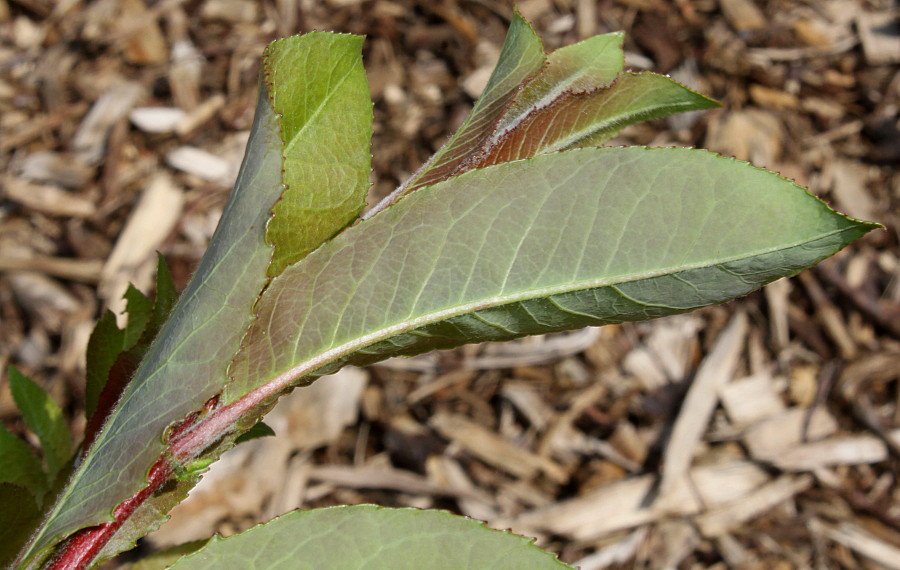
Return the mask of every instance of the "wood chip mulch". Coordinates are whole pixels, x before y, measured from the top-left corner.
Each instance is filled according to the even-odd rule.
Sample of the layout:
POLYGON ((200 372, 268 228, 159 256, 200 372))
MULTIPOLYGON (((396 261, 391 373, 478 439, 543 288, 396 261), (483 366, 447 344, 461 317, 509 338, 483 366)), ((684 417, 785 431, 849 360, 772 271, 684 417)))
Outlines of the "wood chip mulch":
MULTIPOLYGON (((642 124, 626 130, 614 144, 699 146, 753 162, 795 180, 850 215, 886 225, 813 269, 729 304, 661 320, 465 348, 341 373, 286 398, 267 419, 279 436, 247 444, 225 455, 168 524, 140 544, 143 553, 217 532, 234 533, 293 508, 359 503, 450 509, 530 536, 580 568, 900 568, 900 247, 900 129, 900 39, 897 4, 887 0, 523 0, 519 5, 551 49, 597 33, 625 29, 628 67, 663 72, 725 103, 724 109, 642 124)), ((366 34, 365 59, 375 106, 373 199, 390 191, 436 149, 465 117, 496 59, 512 11, 508 2, 487 0, 273 0, 69 0, 0 0, 0 365, 14 364, 45 386, 71 417, 73 434, 82 431, 84 351, 94 321, 105 307, 121 310, 120 296, 129 281, 145 291, 152 287, 155 251, 163 252, 182 288, 202 254, 228 196, 253 117, 259 57, 267 41, 314 28, 366 34)), ((0 379, 0 419, 17 433, 24 433, 3 375, 0 379)))

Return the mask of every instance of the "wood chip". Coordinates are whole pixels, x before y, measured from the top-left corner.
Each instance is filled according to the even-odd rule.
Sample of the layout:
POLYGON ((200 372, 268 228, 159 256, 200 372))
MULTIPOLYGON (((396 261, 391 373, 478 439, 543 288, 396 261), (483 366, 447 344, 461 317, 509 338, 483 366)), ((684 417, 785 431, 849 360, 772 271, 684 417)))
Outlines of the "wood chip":
POLYGON ((812 483, 812 477, 807 475, 797 476, 789 476, 785 475, 742 498, 723 507, 698 516, 694 519, 702 534, 708 537, 715 537, 739 527, 748 521, 768 511, 777 505, 790 499, 800 492, 810 487, 812 483))
POLYGON ((533 384, 522 382, 506 382, 501 389, 501 395, 510 401, 528 420, 535 429, 542 431, 548 426, 556 414, 539 391, 534 388, 533 384))
POLYGON ((369 372, 355 367, 347 367, 332 375, 321 378, 309 386, 298 388, 282 399, 274 410, 266 416, 266 422, 279 421, 284 424, 279 428, 270 423, 276 432, 290 439, 294 449, 301 450, 320 446, 335 441, 347 426, 356 423, 362 394, 368 381, 369 372))
POLYGON ((86 165, 95 165, 101 161, 105 148, 107 137, 114 124, 126 116, 130 110, 144 94, 144 90, 141 85, 131 82, 126 82, 117 85, 105 92, 94 104, 81 123, 72 140, 72 147, 76 156, 86 165))
POLYGON ((721 391, 722 403, 732 421, 739 426, 751 425, 757 421, 785 411, 785 406, 774 384, 773 378, 768 374, 760 374, 735 380, 724 386, 721 391))
POLYGON ((722 113, 710 122, 705 145, 711 150, 750 162, 756 166, 774 168, 782 153, 781 141, 785 139, 781 122, 773 115, 765 111, 752 109, 722 113))
POLYGON ((638 548, 648 535, 648 527, 641 527, 630 533, 623 539, 599 549, 595 552, 572 563, 572 566, 581 570, 602 570, 612 566, 625 564, 634 557, 638 548))
POLYGON ((859 553, 891 570, 900 570, 900 548, 879 539, 857 525, 847 522, 842 522, 833 526, 814 519, 810 525, 813 531, 823 534, 829 538, 859 553))
POLYGON ((721 387, 731 380, 744 345, 747 331, 747 317, 742 313, 737 313, 717 340, 715 345, 701 364, 685 398, 664 453, 664 463, 659 500, 665 502, 670 495, 676 498, 677 492, 689 470, 696 446, 703 436, 713 412, 718 402, 718 395, 721 387))
MULTIPOLYGON (((771 457, 771 463, 780 469, 795 471, 806 470, 810 471, 834 465, 854 465, 879 462, 888 459, 888 449, 883 440, 873 435, 856 435, 832 438, 812 443, 799 445, 783 450, 771 457)), ((900 446, 900 430, 895 430, 889 436, 900 446)))
POLYGON ((151 180, 131 214, 114 247, 102 271, 99 292, 109 308, 121 318, 120 326, 124 325, 125 319, 123 313, 125 306, 123 296, 129 282, 133 283, 139 288, 146 288, 152 279, 155 266, 153 255, 175 226, 180 216, 184 202, 183 193, 166 174, 158 174, 151 180), (146 266, 149 261, 151 271, 149 275, 140 274, 141 266, 146 266))
POLYGON ((321 465, 311 469, 309 475, 311 479, 326 482, 344 487, 376 489, 387 489, 414 494, 476 498, 480 496, 478 492, 438 486, 421 476, 409 471, 380 466, 354 467, 339 465, 321 465))
POLYGON ((869 179, 869 169, 861 163, 844 160, 837 160, 829 163, 828 167, 833 181, 831 190, 840 210, 857 219, 870 220, 875 219, 876 205, 872 196, 867 188, 867 183, 869 179))
POLYGON ((27 271, 41 273, 50 276, 88 283, 96 283, 100 280, 100 276, 104 263, 98 260, 86 260, 43 256, 21 257, 12 257, 0 254, 0 271, 27 271))
POLYGON ((30 314, 40 320, 47 329, 57 332, 61 330, 64 313, 76 313, 82 304, 69 291, 56 281, 42 274, 30 272, 15 272, 6 275, 6 280, 11 286, 21 306, 25 308, 30 314))
POLYGON ((768 475, 756 465, 748 462, 727 462, 722 464, 694 468, 689 476, 696 484, 683 479, 665 506, 651 500, 656 492, 656 477, 651 475, 633 477, 597 488, 581 496, 522 513, 516 520, 516 524, 522 528, 541 530, 579 540, 593 540, 613 532, 652 522, 671 515, 690 515, 700 513, 704 505, 717 506, 733 502, 751 493, 768 479, 768 475))
POLYGON ((443 488, 451 488, 471 496, 462 496, 457 499, 461 510, 465 515, 479 520, 490 521, 498 517, 498 513, 495 507, 495 501, 486 493, 478 489, 466 474, 464 469, 452 458, 445 455, 433 455, 428 458, 426 465, 430 481, 443 488))
POLYGON ((177 127, 187 118, 188 113, 182 109, 175 107, 140 107, 132 110, 129 115, 129 120, 139 129, 145 132, 152 133, 167 133, 174 132, 177 127))
POLYGON ((755 424, 744 434, 744 440, 753 456, 762 460, 769 460, 775 457, 784 450, 792 447, 804 441, 804 436, 807 441, 815 441, 833 434, 837 429, 837 423, 827 411, 821 408, 817 409, 810 415, 810 410, 805 408, 792 408, 784 412, 755 424))
POLYGON ((761 29, 768 24, 766 18, 751 0, 720 0, 720 6, 726 19, 733 28, 739 32, 743 32, 761 29))
POLYGON ((207 0, 203 5, 200 11, 201 17, 208 20, 218 20, 234 24, 252 22, 257 19, 259 6, 257 3, 251 0, 207 0))
MULTIPOLYGON (((605 485, 574 499, 558 502, 547 507, 525 512, 516 519, 516 524, 521 527, 546 531, 579 540, 591 540, 619 530, 626 529, 654 521, 665 515, 665 511, 648 504, 648 498, 655 487, 655 476, 644 475, 605 485)), ((683 513, 694 513, 699 511, 700 505, 685 484, 680 488, 678 510, 683 513)))
POLYGON ((226 186, 232 186, 237 177, 237 167, 226 160, 208 151, 193 146, 181 146, 169 152, 166 156, 166 162, 171 167, 194 175, 206 180, 226 186))
POLYGON ((31 183, 21 179, 10 177, 3 177, 0 181, 2 181, 2 195, 7 198, 35 211, 54 216, 81 218, 88 217, 95 213, 96 207, 93 201, 75 193, 65 191, 53 186, 31 183))
POLYGON ((783 278, 769 284, 764 288, 764 292, 768 306, 768 313, 772 335, 778 347, 782 349, 788 345, 789 339, 788 309, 789 303, 789 295, 793 287, 789 278, 783 278))
POLYGON ((175 128, 176 135, 184 136, 194 131, 212 119, 224 106, 226 102, 225 96, 221 94, 216 94, 205 101, 192 110, 178 122, 175 128))
POLYGON ((897 13, 888 11, 881 13, 868 13, 860 14, 857 18, 856 23, 866 59, 870 65, 879 65, 891 63, 900 63, 900 35, 897 30, 897 13))
POLYGON ((188 111, 194 109, 200 102, 200 80, 205 62, 203 56, 190 40, 186 38, 173 43, 171 50, 171 65, 169 73, 169 82, 175 104, 179 107, 188 111))
POLYGON ((51 151, 38 151, 26 157, 22 162, 20 168, 20 175, 30 181, 51 183, 70 189, 78 189, 84 186, 93 175, 94 169, 79 162, 71 156, 51 151))
POLYGON ((120 7, 123 17, 132 20, 138 20, 142 23, 139 31, 130 35, 124 44, 124 56, 128 62, 139 65, 158 65, 166 62, 168 53, 166 42, 155 16, 148 11, 146 6, 142 0, 120 0, 120 7))
POLYGON ((752 84, 749 89, 751 99, 761 107, 766 107, 786 109, 794 109, 798 107, 799 101, 795 95, 779 90, 770 88, 756 84, 752 84))
POLYGON ((503 471, 518 477, 531 478, 542 472, 557 483, 564 483, 568 478, 568 474, 559 466, 548 459, 539 456, 517 446, 480 425, 460 416, 446 413, 437 413, 428 423, 446 438, 459 444, 468 451, 483 461, 503 471))

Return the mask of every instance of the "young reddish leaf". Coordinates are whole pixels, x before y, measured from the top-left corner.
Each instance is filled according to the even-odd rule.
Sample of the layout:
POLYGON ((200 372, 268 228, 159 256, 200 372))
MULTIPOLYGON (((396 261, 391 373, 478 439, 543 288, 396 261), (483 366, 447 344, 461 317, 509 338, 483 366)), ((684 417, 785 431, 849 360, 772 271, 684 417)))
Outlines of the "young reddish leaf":
POLYGON ((581 92, 566 92, 546 106, 534 109, 495 143, 488 154, 473 167, 482 167, 559 151, 565 149, 599 145, 612 137, 627 125, 680 112, 717 107, 718 103, 689 89, 665 76, 651 73, 626 73, 621 75, 609 86, 581 92))
POLYGON ((58 473, 72 455, 72 440, 62 411, 43 388, 28 378, 13 366, 8 366, 8 372, 11 392, 26 424, 39 437, 43 454, 47 467, 49 481, 53 481, 58 473))
POLYGON ((369 217, 417 189, 449 178, 463 171, 467 162, 472 161, 489 141, 495 131, 498 122, 507 110, 524 82, 542 69, 546 60, 541 41, 530 24, 516 11, 504 42, 498 62, 485 88, 466 120, 458 130, 412 177, 368 213, 369 217))
POLYGON ((7 568, 39 520, 39 510, 34 498, 25 487, 3 481, 0 485, 0 506, 3 514, 2 523, 0 527, 0 567, 7 568))
POLYGON ((548 55, 545 67, 534 77, 527 81, 497 125, 493 138, 495 140, 521 121, 524 117, 536 109, 547 106, 565 92, 578 92, 596 89, 612 82, 624 68, 624 53, 622 48, 624 40, 624 32, 615 32, 589 38, 578 43, 560 48, 548 55))
POLYGON ((276 40, 269 45, 264 55, 264 66, 271 103, 279 117, 283 141, 283 171, 285 191, 275 206, 267 228, 266 239, 275 248, 268 275, 277 275, 288 265, 297 261, 352 222, 364 206, 371 164, 369 145, 372 129, 372 105, 361 55, 362 37, 321 32, 312 33, 276 40))
POLYGON ((23 441, 0 424, 0 483, 10 483, 26 488, 40 502, 48 487, 46 476, 42 468, 40 460, 30 447, 23 441))

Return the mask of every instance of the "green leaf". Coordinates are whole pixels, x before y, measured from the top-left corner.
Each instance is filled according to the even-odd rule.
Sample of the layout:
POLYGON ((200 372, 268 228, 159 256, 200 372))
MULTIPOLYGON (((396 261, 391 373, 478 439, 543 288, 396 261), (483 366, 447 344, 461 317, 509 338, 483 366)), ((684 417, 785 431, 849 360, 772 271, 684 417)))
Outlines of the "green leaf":
POLYGON ((417 568, 433 570, 484 569, 552 569, 573 568, 558 560, 554 555, 535 546, 532 539, 488 528, 483 523, 443 511, 385 508, 372 505, 360 505, 291 512, 237 535, 225 539, 217 538, 201 550, 177 561, 171 568, 175 570, 284 569, 334 570, 417 568))
POLYGON ((251 428, 243 433, 235 439, 235 444, 238 444, 265 437, 275 436, 276 435, 273 429, 268 425, 261 421, 252 426, 251 428))
POLYGON ((495 142, 486 156, 474 166, 481 167, 556 152, 563 149, 597 146, 616 135, 624 127, 638 122, 663 117, 674 113, 718 107, 718 103, 683 86, 667 77, 651 73, 626 73, 619 76, 610 86, 576 93, 567 92, 544 107, 536 109, 527 115, 495 142))
POLYGON ((6 568, 12 561, 39 519, 39 509, 34 499, 25 487, 3 481, 0 485, 0 505, 2 509, 3 517, 0 526, 0 567, 6 568))
POLYGON ((369 142, 372 132, 372 104, 361 56, 362 37, 320 32, 273 41, 263 57, 270 97, 275 113, 279 115, 284 143, 284 194, 275 206, 267 230, 267 241, 276 248, 267 274, 276 276, 286 266, 300 259, 352 222, 364 206, 371 161, 369 142))
POLYGON ((836 213, 800 187, 772 173, 701 150, 648 148, 582 148, 476 170, 414 193, 374 217, 351 228, 273 280, 257 305, 258 315, 233 362, 223 401, 231 404, 259 387, 250 399, 273 395, 306 376, 332 372, 343 363, 366 364, 391 356, 406 355, 478 341, 509 339, 531 334, 663 316, 717 303, 749 292, 781 276, 791 275, 831 254, 878 225, 854 221, 836 213))
POLYGON ((109 370, 120 353, 124 335, 123 331, 118 328, 115 315, 110 310, 106 310, 97 322, 89 339, 86 354, 86 362, 85 415, 89 420, 94 414, 102 391, 108 379, 109 370))
POLYGON ((444 180, 462 171, 469 160, 480 151, 483 146, 489 142, 498 122, 512 103, 523 82, 541 70, 546 60, 541 41, 530 24, 516 12, 509 29, 496 66, 484 90, 466 120, 455 134, 402 186, 391 195, 385 204, 393 202, 421 187, 444 180))
POLYGON ((158 253, 157 266, 156 289, 153 308, 141 339, 141 343, 148 344, 154 339, 171 312, 178 298, 177 290, 170 271, 164 257, 158 253))
POLYGON ((0 483, 9 483, 23 487, 29 491, 39 503, 48 486, 46 476, 42 468, 40 460, 30 447, 23 441, 0 424, 0 483))
POLYGON ((138 343, 145 328, 147 323, 150 319, 153 308, 153 304, 143 293, 136 289, 133 285, 129 284, 124 297, 126 300, 126 312, 128 317, 123 336, 122 345, 126 350, 138 343))
POLYGON ((11 392, 26 424, 39 437, 48 472, 48 480, 53 481, 56 475, 72 455, 72 442, 66 421, 60 408, 43 388, 25 376, 13 366, 8 366, 8 372, 11 392))
POLYGON ((96 411, 101 394, 108 381, 110 372, 120 355, 137 344, 148 322, 151 318, 152 303, 139 291, 130 284, 125 294, 128 321, 124 329, 118 329, 115 315, 109 310, 105 311, 95 326, 88 343, 86 357, 87 378, 85 396, 85 414, 89 420, 96 411))

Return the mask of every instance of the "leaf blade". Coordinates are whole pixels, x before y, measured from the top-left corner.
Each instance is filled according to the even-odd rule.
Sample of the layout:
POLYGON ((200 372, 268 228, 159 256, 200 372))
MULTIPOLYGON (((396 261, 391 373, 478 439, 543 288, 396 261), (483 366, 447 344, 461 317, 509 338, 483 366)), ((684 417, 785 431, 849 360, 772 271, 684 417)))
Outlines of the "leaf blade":
POLYGON ((24 487, 6 482, 0 482, 0 503, 4 510, 4 524, 0 525, 0 564, 4 567, 12 561, 19 549, 26 540, 35 523, 39 520, 39 510, 34 499, 24 487))
POLYGON ((599 145, 613 137, 626 126, 676 113, 718 107, 718 103, 685 87, 666 76, 650 73, 624 73, 608 86, 587 91, 565 93, 544 107, 533 110, 500 137, 477 167, 482 167, 568 149, 599 145))
POLYGON ((597 35, 577 43, 559 48, 547 56, 547 64, 534 78, 527 82, 499 123, 495 139, 520 122, 522 118, 535 109, 545 107, 566 92, 580 92, 594 89, 611 83, 624 68, 624 32, 615 32, 607 34, 597 35))
POLYGON ((27 489, 39 503, 47 488, 47 480, 38 457, 27 444, 0 424, 0 483, 10 483, 27 489))
POLYGON ((238 535, 225 539, 215 539, 201 550, 178 560, 171 568, 268 569, 280 568, 303 569, 405 568, 411 567, 437 569, 480 568, 512 569, 517 568, 552 569, 571 568, 551 554, 536 547, 531 539, 488 528, 479 521, 436 510, 394 509, 368 505, 357 505, 302 511, 293 511, 238 535))
POLYGON ((474 171, 413 194, 382 213, 352 228, 272 281, 257 307, 259 313, 230 369, 231 380, 222 399, 231 404, 257 388, 270 394, 307 375, 333 372, 341 363, 367 363, 383 358, 484 340, 493 340, 618 320, 616 314, 600 315, 585 310, 601 296, 600 306, 618 310, 629 319, 659 316, 725 300, 810 265, 875 227, 840 216, 792 182, 740 162, 700 150, 632 148, 572 150, 474 171), (489 334, 474 324, 497 312, 510 317, 511 323, 490 326, 489 334), (759 263, 770 256, 786 255, 775 273, 759 270, 759 263), (676 297, 671 307, 658 300, 660 292, 676 297), (686 271, 695 282, 677 288, 686 271), (573 305, 571 310, 553 309, 561 300, 573 305), (435 328, 456 329, 454 334, 435 335, 435 328), (509 328, 530 319, 528 330, 509 328), (656 183, 665 183, 660 191, 651 192, 656 183), (630 282, 642 284, 636 292, 630 282))
POLYGON ((48 479, 51 483, 72 455, 72 440, 62 411, 43 388, 24 375, 16 367, 9 365, 8 372, 11 392, 26 424, 39 438, 47 467, 48 479))
POLYGON ((372 104, 361 56, 362 37, 349 35, 313 32, 274 41, 267 48, 265 62, 271 102, 275 113, 279 115, 284 144, 283 163, 285 191, 273 209, 273 215, 267 226, 267 242, 274 246, 273 259, 267 271, 270 276, 278 274, 286 266, 297 261, 354 220, 364 206, 372 160, 368 150, 372 129, 372 104))

